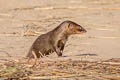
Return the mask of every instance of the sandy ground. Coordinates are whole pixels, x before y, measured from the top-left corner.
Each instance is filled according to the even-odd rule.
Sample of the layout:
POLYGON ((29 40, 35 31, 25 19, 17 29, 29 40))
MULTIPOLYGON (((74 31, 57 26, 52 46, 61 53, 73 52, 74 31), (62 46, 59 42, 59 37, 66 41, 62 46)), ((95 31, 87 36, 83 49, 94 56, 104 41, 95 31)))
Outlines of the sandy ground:
MULTIPOLYGON (((120 1, 118 0, 66 0, 11 0, 9 3, 9 0, 0 0, 0 52, 0 57, 2 58, 7 56, 6 53, 8 53, 12 56, 16 58, 25 57, 30 47, 33 42, 40 34, 45 33, 51 30, 61 23, 62 21, 67 20, 71 20, 78 23, 84 27, 88 32, 86 34, 78 35, 74 35, 70 37, 65 48, 64 53, 63 55, 73 59, 80 59, 81 57, 85 59, 92 60, 103 60, 113 58, 119 58, 120 56, 120 26, 119 28, 120 22, 119 23, 120 13, 120 1), (34 35, 35 36, 30 36, 30 35, 34 35)), ((58 56, 54 53, 53 55, 57 57, 58 56)))
MULTIPOLYGON (((71 20, 78 23, 79 24, 84 27, 87 31, 87 33, 79 35, 72 35, 69 39, 66 45, 63 55, 64 57, 59 58, 60 59, 84 60, 93 61, 98 61, 105 60, 113 58, 120 58, 120 26, 119 28, 120 22, 120 0, 0 0, 0 60, 12 58, 13 59, 19 59, 26 56, 27 53, 34 40, 41 34, 45 33, 51 30, 61 23, 62 21, 67 20, 71 20), (13 57, 7 57, 6 53, 11 54, 9 55, 13 57)), ((58 57, 57 56, 55 52, 48 57, 54 60, 55 58, 55 61, 58 57)))

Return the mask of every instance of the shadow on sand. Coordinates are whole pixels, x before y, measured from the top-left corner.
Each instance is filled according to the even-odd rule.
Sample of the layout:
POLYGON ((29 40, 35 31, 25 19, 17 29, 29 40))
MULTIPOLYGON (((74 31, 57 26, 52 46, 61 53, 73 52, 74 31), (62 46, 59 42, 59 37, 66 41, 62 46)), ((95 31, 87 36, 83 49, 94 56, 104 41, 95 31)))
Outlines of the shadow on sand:
POLYGON ((91 53, 82 53, 84 54, 75 55, 78 56, 99 56, 97 54, 91 53))
MULTIPOLYGON (((84 54, 73 55, 74 56, 99 56, 97 54, 91 53, 82 53, 84 54)), ((69 57, 67 56, 62 56, 65 57, 69 57)), ((71 56, 72 56, 72 55, 71 55, 71 56)))

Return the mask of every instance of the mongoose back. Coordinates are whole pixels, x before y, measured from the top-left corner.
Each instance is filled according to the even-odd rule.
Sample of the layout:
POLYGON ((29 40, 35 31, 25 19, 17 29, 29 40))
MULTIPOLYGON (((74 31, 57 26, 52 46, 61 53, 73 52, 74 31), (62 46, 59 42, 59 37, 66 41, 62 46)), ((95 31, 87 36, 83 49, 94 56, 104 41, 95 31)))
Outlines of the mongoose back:
POLYGON ((45 34, 40 35, 34 42, 30 49, 28 55, 27 53, 27 57, 32 58, 36 57, 34 56, 35 54, 37 59, 38 58, 43 57, 43 55, 48 55, 50 53, 56 52, 58 56, 62 56, 62 55, 64 48, 65 45, 67 40, 68 40, 68 37, 73 34, 79 34, 87 32, 83 27, 76 23, 72 21, 67 21, 69 20, 63 22, 54 29, 51 31, 45 34), (33 51, 34 53, 34 54, 32 53, 33 51))

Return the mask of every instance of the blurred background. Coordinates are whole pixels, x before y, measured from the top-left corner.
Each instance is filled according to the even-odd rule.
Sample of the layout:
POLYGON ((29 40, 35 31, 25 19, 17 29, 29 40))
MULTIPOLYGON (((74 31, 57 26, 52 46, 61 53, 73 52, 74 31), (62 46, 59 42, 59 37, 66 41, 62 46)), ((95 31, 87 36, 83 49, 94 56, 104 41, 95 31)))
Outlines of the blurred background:
MULTIPOLYGON (((53 29, 57 26, 62 22, 66 20, 70 20, 75 22, 79 24, 84 27, 87 31, 87 33, 79 35, 72 35, 69 39, 66 45, 63 55, 68 57, 65 58, 76 59, 99 60, 103 60, 113 58, 119 58, 120 56, 120 4, 120 0, 0 0, 0 59, 5 58, 7 57, 6 53, 10 54, 13 57, 18 58, 25 57, 29 49, 34 41, 37 37, 38 36, 49 31, 53 29)), ((56 57, 58 56, 54 53, 49 56, 51 57, 56 57)))

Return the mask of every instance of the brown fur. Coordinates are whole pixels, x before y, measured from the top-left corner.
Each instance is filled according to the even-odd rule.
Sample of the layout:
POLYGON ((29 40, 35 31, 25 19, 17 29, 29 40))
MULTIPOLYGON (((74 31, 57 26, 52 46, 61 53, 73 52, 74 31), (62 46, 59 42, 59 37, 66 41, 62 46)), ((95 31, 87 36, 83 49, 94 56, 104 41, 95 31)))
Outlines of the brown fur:
POLYGON ((63 53, 64 47, 65 46, 67 39, 68 41, 68 37, 73 34, 78 34, 85 33, 86 31, 83 27, 74 22, 70 21, 65 21, 63 22, 57 27, 51 31, 45 34, 40 35, 35 41, 30 49, 28 55, 27 53, 27 57, 31 58, 35 57, 34 58, 36 57, 37 58, 43 57, 43 55, 48 55, 50 53, 56 52, 58 56, 62 56, 62 51, 63 53), (35 55, 33 55, 32 51, 34 51, 35 55))

